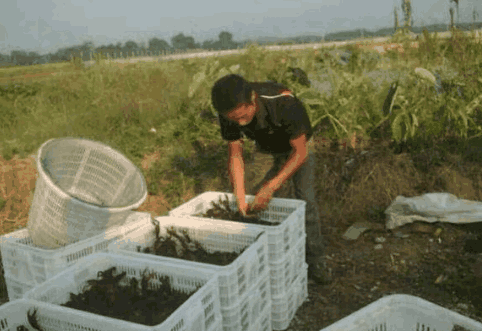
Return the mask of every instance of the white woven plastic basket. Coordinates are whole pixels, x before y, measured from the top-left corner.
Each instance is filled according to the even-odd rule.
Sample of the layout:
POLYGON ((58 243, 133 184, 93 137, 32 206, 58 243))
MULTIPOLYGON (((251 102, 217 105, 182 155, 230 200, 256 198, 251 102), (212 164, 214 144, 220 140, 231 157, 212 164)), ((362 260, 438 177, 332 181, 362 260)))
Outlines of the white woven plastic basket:
POLYGON ((84 240, 56 249, 48 249, 34 245, 27 229, 21 229, 4 235, 0 237, 1 252, 4 271, 8 294, 10 301, 23 297, 24 293, 74 264, 81 259, 94 253, 107 251, 108 244, 124 237, 130 233, 152 222, 151 214, 143 212, 132 212, 124 223, 110 228, 102 233, 84 240))
POLYGON ((147 196, 147 188, 145 180, 141 171, 121 153, 101 143, 85 139, 71 138, 61 138, 48 140, 39 148, 36 160, 37 168, 39 174, 30 211, 27 227, 34 244, 54 248, 90 237, 103 231, 109 227, 121 223, 127 216, 130 211, 140 206, 145 200, 147 196))
MULTIPOLYGON (((277 224, 269 226, 245 223, 246 228, 258 229, 267 233, 268 237, 268 259, 270 263, 281 262, 290 251, 295 246, 305 233, 305 210, 306 202, 301 200, 289 199, 273 198, 268 205, 266 210, 260 212, 259 216, 261 220, 277 224)), ((169 216, 182 217, 188 217, 196 219, 210 219, 208 218, 196 217, 192 215, 204 213, 212 207, 211 202, 217 202, 220 197, 224 200, 224 196, 227 195, 230 204, 230 208, 237 210, 237 204, 234 195, 230 193, 214 192, 205 192, 169 212, 169 216)), ((254 195, 246 195, 246 202, 249 203, 254 200, 254 195)))
POLYGON ((370 304, 356 312, 325 328, 321 331, 346 331, 371 330, 402 331, 421 330, 452 331, 455 325, 461 326, 467 330, 474 331, 482 331, 482 324, 469 318, 430 302, 414 296, 402 294, 396 294, 384 297, 370 304))
MULTIPOLYGON (((172 287, 181 291, 190 292, 201 286, 197 291, 162 323, 152 327, 95 314, 71 308, 63 307, 71 315, 75 315, 77 320, 81 317, 85 322, 74 328, 67 328, 63 330, 123 330, 137 331, 141 330, 172 331, 213 331, 218 330, 221 319, 219 296, 217 288, 217 277, 215 272, 204 271, 171 263, 135 258, 108 253, 96 253, 82 260, 26 293, 24 298, 35 300, 59 306, 70 299, 70 293, 78 293, 84 288, 87 280, 96 279, 99 271, 103 271, 115 266, 117 268, 116 273, 127 272, 127 276, 121 283, 126 284, 130 278, 134 277, 140 281, 143 272, 147 269, 147 273, 153 273, 157 275, 149 281, 152 288, 157 286, 162 276, 169 276, 172 287), (94 319, 97 325, 91 326, 94 319)), ((49 328, 47 321, 40 316, 39 322, 49 328)))

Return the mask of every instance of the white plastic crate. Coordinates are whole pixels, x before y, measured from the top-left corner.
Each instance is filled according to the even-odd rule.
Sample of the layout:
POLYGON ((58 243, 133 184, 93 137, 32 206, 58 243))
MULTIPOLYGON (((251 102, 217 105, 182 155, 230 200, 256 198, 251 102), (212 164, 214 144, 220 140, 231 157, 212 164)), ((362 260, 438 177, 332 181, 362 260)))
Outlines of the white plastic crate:
POLYGON ((257 284, 262 277, 269 278, 269 270, 267 258, 267 235, 258 229, 246 228, 240 223, 207 219, 199 219, 194 221, 191 219, 167 216, 154 218, 159 224, 161 237, 166 235, 168 228, 172 226, 178 230, 187 230, 190 237, 195 241, 199 241, 208 252, 220 251, 225 252, 239 252, 245 247, 250 246, 230 264, 226 266, 221 266, 155 255, 141 252, 145 247, 152 247, 156 239, 155 234, 155 224, 149 224, 110 244, 108 250, 114 253, 129 256, 149 259, 155 261, 165 261, 188 267, 190 266, 200 270, 212 270, 218 272, 220 302, 223 307, 228 307, 234 305, 246 293, 257 284))
POLYGON ((33 309, 39 307, 39 303, 32 300, 17 300, 15 301, 6 303, 0 306, 0 330, 5 331, 13 331, 22 330, 21 326, 28 327, 27 329, 25 330, 34 330, 30 328, 28 323, 27 314, 30 309, 33 313, 33 309))
POLYGON ((482 331, 482 324, 467 317, 415 296, 400 294, 395 294, 384 297, 370 304, 354 313, 321 330, 324 331, 334 331, 373 330, 396 331, 423 330, 452 331, 455 325, 459 325, 467 330, 474 331, 482 331))
POLYGON ((305 263, 301 273, 296 278, 288 292, 288 293, 280 297, 272 297, 272 330, 286 330, 289 326, 295 314, 298 309, 308 297, 307 276, 308 265, 305 263))
MULTIPOLYGON (((80 316, 63 307, 28 299, 18 299, 0 306, 0 330, 5 331, 18 331, 22 330, 35 331, 29 326, 27 315, 28 311, 33 312, 34 309, 37 309, 37 320, 39 324, 44 330, 55 331, 83 331, 87 330, 94 331, 109 331, 113 330, 120 331, 125 331, 132 330, 119 323, 113 322, 113 324, 106 324, 101 316, 95 315, 89 319, 85 319, 84 316, 80 316), (27 327, 22 329, 21 326, 27 327)), ((222 322, 218 320, 216 324, 211 331, 222 331, 222 322)))
MULTIPOLYGON (((118 273, 125 271, 127 275, 121 283, 127 284, 130 278, 134 277, 140 280, 144 271, 155 273, 156 277, 150 280, 152 287, 158 285, 160 277, 169 276, 172 288, 184 291, 194 291, 197 286, 201 286, 197 291, 163 322, 155 326, 148 326, 120 320, 66 307, 62 307, 72 315, 82 318, 86 321, 97 320, 97 325, 91 330, 130 330, 195 331, 212 331, 218 326, 221 319, 219 297, 217 287, 217 278, 215 273, 169 263, 135 258, 108 253, 97 253, 82 260, 26 293, 23 297, 55 305, 60 305, 67 302, 70 298, 70 293, 80 293, 86 284, 87 280, 96 279, 99 272, 115 266, 118 273)), ((73 330, 84 330, 87 328, 76 328, 73 330)))
MULTIPOLYGON (((257 228, 266 231, 268 238, 268 256, 269 262, 277 262, 281 260, 305 233, 305 208, 306 202, 301 200, 289 199, 273 198, 268 205, 267 209, 263 211, 259 214, 261 220, 280 224, 273 226, 267 226, 245 223, 241 223, 248 227, 257 228)), ((186 217, 204 213, 212 207, 211 201, 218 202, 219 198, 223 198, 227 195, 232 209, 237 210, 237 203, 234 195, 230 193, 216 192, 205 192, 169 212, 170 216, 186 217)), ((251 203, 254 199, 254 195, 246 195, 246 202, 251 203)))
POLYGON ((285 257, 280 261, 276 263, 269 263, 271 286, 271 296, 276 297, 285 295, 291 287, 291 285, 304 266, 306 259, 305 252, 306 246, 306 233, 285 257))
POLYGON ((238 303, 228 308, 221 308, 221 313, 223 320, 223 331, 254 330, 256 326, 260 324, 266 317, 270 317, 271 310, 269 310, 271 301, 269 283, 269 279, 261 279, 259 283, 250 291, 245 294, 238 303))
POLYGON ((4 277, 7 289, 7 290, 9 301, 11 301, 23 298, 23 296, 26 292, 35 287, 36 286, 31 283, 24 283, 20 281, 13 277, 9 277, 6 273, 4 277))
POLYGON ((106 252, 108 244, 117 239, 121 239, 130 233, 152 222, 151 214, 143 212, 131 212, 123 224, 109 229, 103 233, 95 236, 60 248, 54 249, 36 246, 34 245, 27 229, 22 229, 4 235, 0 237, 1 252, 9 299, 12 300, 21 298, 26 291, 41 283, 85 257, 97 252, 106 252))
POLYGON ((257 323, 253 326, 252 330, 255 331, 272 331, 271 324, 271 303, 269 303, 269 304, 266 308, 266 315, 263 311, 262 315, 263 317, 259 319, 257 323))

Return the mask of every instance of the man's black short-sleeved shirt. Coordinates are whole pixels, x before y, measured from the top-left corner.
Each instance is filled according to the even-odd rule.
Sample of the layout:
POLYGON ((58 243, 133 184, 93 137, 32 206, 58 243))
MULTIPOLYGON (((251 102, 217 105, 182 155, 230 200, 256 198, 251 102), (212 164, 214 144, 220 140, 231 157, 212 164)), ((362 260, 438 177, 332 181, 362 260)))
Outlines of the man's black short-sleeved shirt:
POLYGON ((222 116, 219 116, 220 127, 223 139, 229 141, 236 141, 244 136, 255 141, 260 150, 267 153, 286 153, 291 152, 292 148, 289 141, 305 132, 307 141, 310 139, 313 133, 310 121, 305 108, 300 100, 294 96, 288 95, 280 95, 284 91, 290 91, 287 87, 281 84, 272 82, 267 82, 263 83, 250 83, 257 95, 258 111, 252 121, 247 126, 240 126, 236 123, 229 120, 222 116))

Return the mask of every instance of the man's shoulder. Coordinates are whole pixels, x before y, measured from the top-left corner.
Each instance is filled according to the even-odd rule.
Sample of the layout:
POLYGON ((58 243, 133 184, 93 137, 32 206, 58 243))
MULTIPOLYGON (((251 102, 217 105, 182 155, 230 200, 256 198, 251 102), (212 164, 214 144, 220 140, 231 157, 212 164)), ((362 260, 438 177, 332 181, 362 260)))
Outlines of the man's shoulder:
POLYGON ((270 96, 279 94, 281 91, 285 90, 289 90, 289 89, 286 85, 276 82, 270 81, 266 81, 268 82, 255 82, 251 83, 251 85, 254 90, 257 94, 264 95, 268 95, 270 96))

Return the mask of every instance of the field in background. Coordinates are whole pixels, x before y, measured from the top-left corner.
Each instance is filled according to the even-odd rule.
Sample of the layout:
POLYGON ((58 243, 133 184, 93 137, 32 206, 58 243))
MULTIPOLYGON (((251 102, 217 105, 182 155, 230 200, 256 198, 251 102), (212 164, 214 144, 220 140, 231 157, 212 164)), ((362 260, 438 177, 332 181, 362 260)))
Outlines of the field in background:
MULTIPOLYGON (((412 196, 428 192, 446 191, 467 199, 481 200, 482 191, 480 137, 482 132, 481 41, 456 33, 452 38, 438 40, 432 35, 419 36, 418 47, 411 47, 412 39, 392 38, 390 44, 402 45, 403 49, 376 44, 369 46, 344 45, 340 50, 333 47, 273 51, 250 45, 243 53, 227 56, 144 63, 119 63, 100 61, 87 68, 80 62, 0 70, 0 84, 9 84, 0 91, 0 140, 0 233, 7 233, 25 226, 36 179, 36 168, 32 156, 42 143, 51 138, 69 136, 83 137, 103 142, 121 151, 143 170, 148 184, 149 197, 139 210, 149 211, 155 216, 163 214, 187 200, 208 190, 230 191, 226 168, 227 148, 220 136, 216 115, 210 101, 210 89, 215 80, 228 73, 239 73, 249 80, 274 80, 287 84, 305 104, 316 131, 314 138, 319 162, 316 185, 324 220, 323 229, 327 244, 328 263, 337 281, 327 288, 310 284, 310 302, 303 306, 289 330, 318 330, 383 295, 395 291, 414 294, 480 319, 480 307, 462 295, 446 297, 434 281, 449 262, 465 261, 462 254, 456 258, 426 260, 421 252, 433 248, 429 241, 431 228, 423 232, 410 228, 411 242, 396 239, 384 228, 383 211, 397 195, 412 196), (417 66, 437 73, 447 82, 464 88, 463 98, 452 92, 438 95, 432 82, 421 79, 413 72, 417 66), (373 230, 355 242, 344 242, 340 237, 350 225, 359 220, 369 221, 373 230), (390 115, 384 115, 381 111, 390 83, 397 80, 400 86, 390 115), (302 67, 314 84, 309 88, 295 82, 288 67, 302 67), (387 238, 384 250, 374 251, 373 246, 375 235, 387 238), (357 139, 354 150, 345 142, 355 135, 357 139), (392 261, 388 249, 396 250, 400 256, 392 261), (469 305, 466 311, 456 307, 459 302, 469 305), (343 63, 340 56, 348 54, 350 59, 343 63)), ((252 181, 270 166, 270 160, 261 158, 250 143, 246 143, 247 178, 252 181)), ((459 230, 446 227, 442 236, 444 244, 456 250, 460 248, 459 230)), ((280 194, 288 196, 290 188, 285 186, 280 194)))

